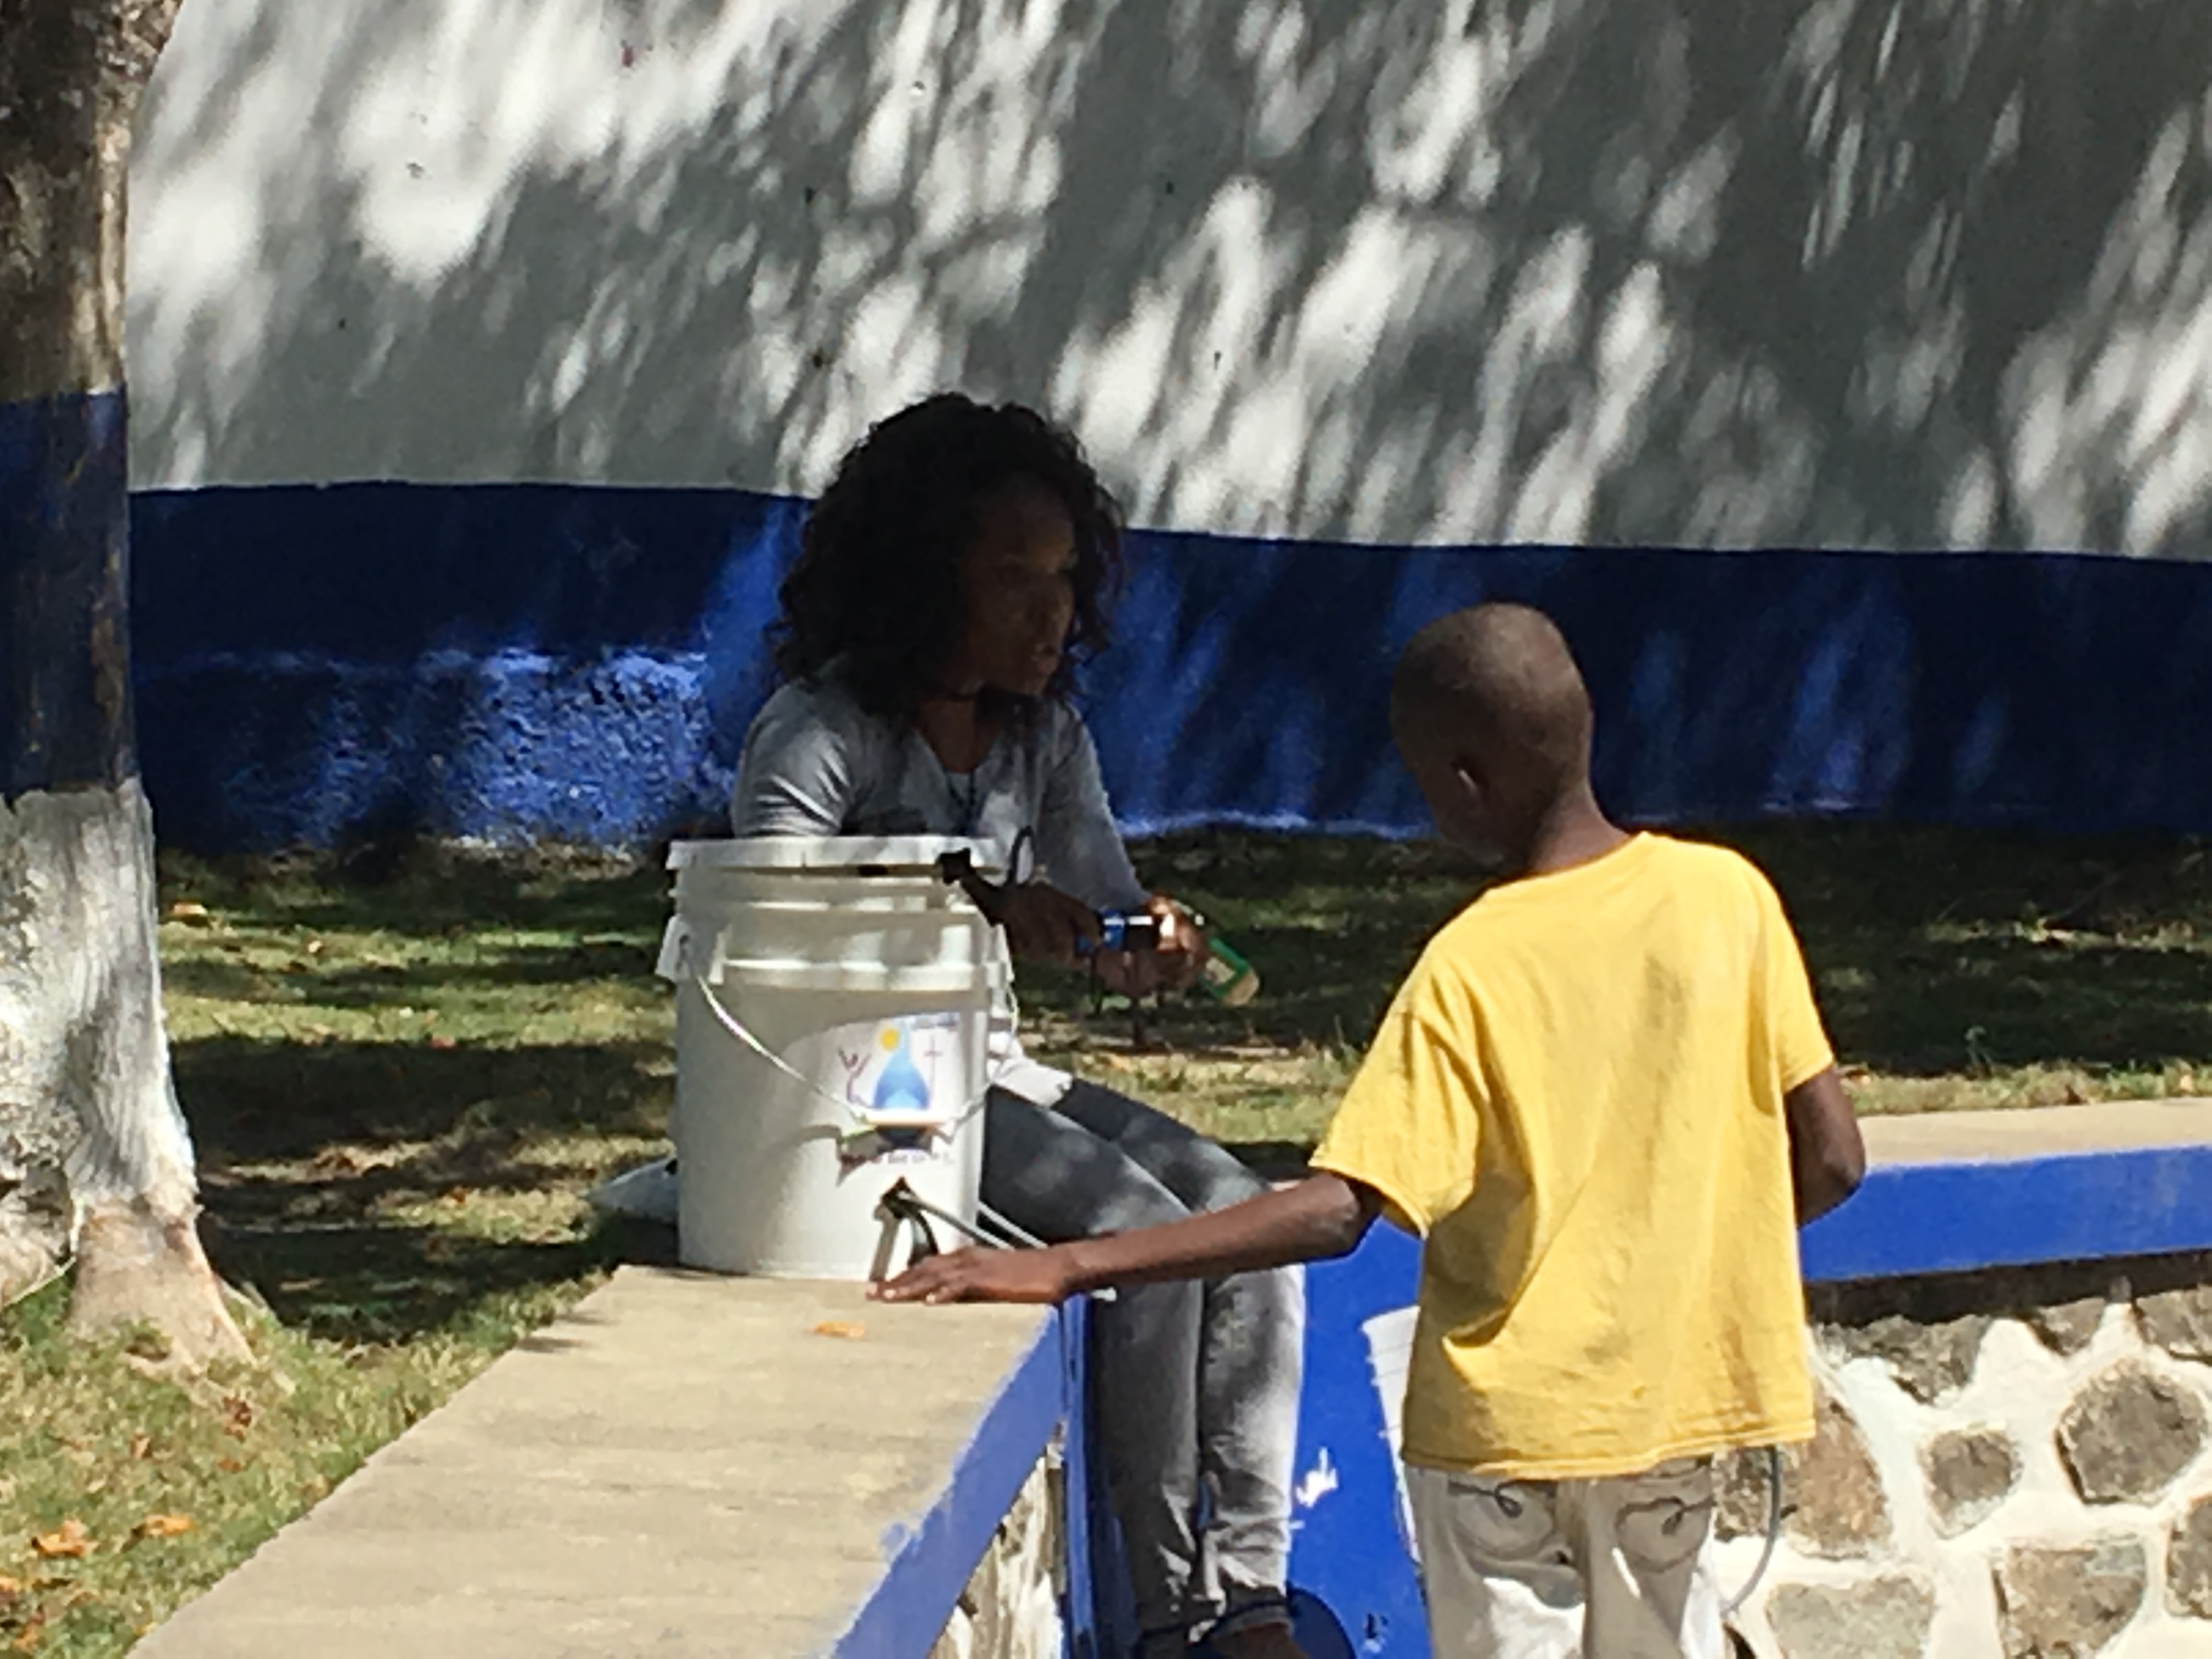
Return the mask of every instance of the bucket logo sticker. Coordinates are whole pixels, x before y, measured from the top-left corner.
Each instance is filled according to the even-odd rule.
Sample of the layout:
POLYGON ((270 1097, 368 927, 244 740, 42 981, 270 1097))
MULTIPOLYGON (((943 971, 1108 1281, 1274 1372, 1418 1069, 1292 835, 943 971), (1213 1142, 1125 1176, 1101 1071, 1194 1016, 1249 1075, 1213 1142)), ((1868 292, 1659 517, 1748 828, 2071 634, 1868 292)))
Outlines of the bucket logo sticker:
POLYGON ((878 1035, 877 1046, 889 1056, 878 1077, 871 1104, 877 1112, 927 1113, 933 1095, 928 1081, 909 1053, 910 1035, 895 1026, 886 1026, 878 1035))
POLYGON ((958 1026, 956 1016, 924 1016, 885 1022, 874 1028, 872 1040, 861 1046, 837 1048, 847 1103, 872 1121, 873 1133, 848 1145, 848 1164, 886 1161, 904 1163, 924 1162, 936 1155, 932 1144, 938 1128, 931 1116, 941 1085, 939 1062, 946 1055, 948 1036, 958 1026), (910 1128, 884 1121, 884 1117, 910 1115, 919 1121, 910 1128))

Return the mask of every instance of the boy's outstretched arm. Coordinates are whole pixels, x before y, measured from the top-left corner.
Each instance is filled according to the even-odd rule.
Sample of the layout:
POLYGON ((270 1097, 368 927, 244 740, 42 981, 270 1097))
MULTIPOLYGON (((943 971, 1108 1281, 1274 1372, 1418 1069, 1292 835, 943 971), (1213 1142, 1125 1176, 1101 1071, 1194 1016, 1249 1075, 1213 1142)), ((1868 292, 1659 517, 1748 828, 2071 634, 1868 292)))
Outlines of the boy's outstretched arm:
POLYGON ((1167 1224, 1032 1250, 968 1249, 931 1258, 871 1291, 876 1300, 939 1304, 966 1301, 1057 1303, 1074 1294, 1115 1285, 1219 1276, 1346 1255, 1358 1245, 1382 1206, 1374 1191, 1332 1173, 1322 1173, 1223 1210, 1167 1224))
POLYGON ((1797 1220, 1802 1227, 1840 1206, 1858 1188, 1865 1173, 1865 1152, 1860 1130, 1836 1068, 1832 1066, 1786 1093, 1784 1103, 1797 1220))

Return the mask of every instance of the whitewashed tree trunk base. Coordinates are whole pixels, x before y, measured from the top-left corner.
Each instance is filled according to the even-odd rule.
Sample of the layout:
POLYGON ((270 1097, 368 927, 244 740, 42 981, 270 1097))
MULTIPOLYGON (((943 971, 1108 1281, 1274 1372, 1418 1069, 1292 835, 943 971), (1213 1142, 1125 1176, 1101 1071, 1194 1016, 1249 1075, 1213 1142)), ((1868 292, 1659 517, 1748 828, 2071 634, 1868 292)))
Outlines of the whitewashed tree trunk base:
POLYGON ((249 1354, 198 1242, 192 1148, 173 1089, 160 999, 150 809, 135 778, 118 788, 31 793, 0 807, 0 1141, 13 1141, 25 1178, 0 1201, 0 1296, 18 1273, 35 1279, 39 1259, 53 1260, 55 1182, 62 1184, 63 1247, 75 1244, 77 1275, 71 1324, 84 1332, 147 1322, 163 1331, 178 1361, 191 1366, 249 1354))
POLYGON ((106 1203, 93 1206, 82 1218, 77 1243, 76 1277, 70 1307, 70 1328, 90 1336, 144 1324, 156 1329, 168 1344, 165 1361, 183 1371, 201 1371, 216 1361, 250 1359, 250 1349, 228 1311, 222 1285, 205 1259, 191 1216, 162 1216, 145 1204, 106 1203))

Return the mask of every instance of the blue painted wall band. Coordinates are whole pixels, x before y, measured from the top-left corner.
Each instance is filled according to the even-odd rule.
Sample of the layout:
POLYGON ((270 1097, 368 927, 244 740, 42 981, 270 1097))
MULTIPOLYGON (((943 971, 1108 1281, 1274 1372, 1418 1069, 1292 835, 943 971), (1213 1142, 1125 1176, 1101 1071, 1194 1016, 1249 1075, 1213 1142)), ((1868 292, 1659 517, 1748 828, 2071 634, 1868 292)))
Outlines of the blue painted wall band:
POLYGON ((120 390, 0 404, 0 799, 30 791, 115 787, 135 771, 129 656, 126 411, 120 390))
POLYGON ((1801 1239, 1804 1275, 1815 1283, 1955 1273, 1992 1267, 2180 1254, 2212 1249, 2212 1145, 2094 1152, 2017 1160, 1877 1167, 1850 1203, 1806 1230, 1801 1239))
MULTIPOLYGON (((1419 834, 1425 819, 1387 740, 1386 674, 1398 644, 1435 614, 1486 597, 1526 599, 1559 616, 1583 658, 1599 708, 1598 781, 1614 810, 1642 822, 1725 821, 1775 813, 1848 812, 2073 830, 2212 830, 2212 749, 2200 736, 2212 695, 2212 565, 2071 556, 1354 547, 1139 532, 1114 647, 1091 672, 1086 700, 1118 811, 1138 831, 1208 821, 1419 834)), ((209 851, 330 842, 365 823, 518 841, 540 836, 631 845, 714 819, 748 720, 770 684, 760 641, 805 511, 799 501, 733 490, 364 484, 145 495, 135 502, 142 747, 165 836, 209 851)))
POLYGON ((1063 1358, 1062 1315, 1056 1311, 994 1398, 972 1437, 956 1459, 945 1492, 892 1553, 884 1576, 830 1650, 839 1659, 926 1659, 1001 1522, 1071 1410, 1071 1376, 1063 1358))

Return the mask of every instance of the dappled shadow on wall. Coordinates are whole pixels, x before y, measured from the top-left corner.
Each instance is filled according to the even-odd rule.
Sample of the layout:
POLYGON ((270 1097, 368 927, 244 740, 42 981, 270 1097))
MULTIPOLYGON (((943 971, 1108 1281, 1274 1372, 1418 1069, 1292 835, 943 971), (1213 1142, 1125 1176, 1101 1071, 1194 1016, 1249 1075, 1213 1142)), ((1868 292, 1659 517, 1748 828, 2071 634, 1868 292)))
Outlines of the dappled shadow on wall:
POLYGON ((552 0, 524 14, 489 0, 394 0, 307 9, 266 1, 188 13, 144 121, 133 246, 141 477, 152 483, 349 477, 541 478, 812 489, 868 420, 940 384, 1040 399, 1077 422, 1144 522, 1273 536, 1402 541, 2197 550, 2209 508, 2212 11, 2174 3, 2026 8, 1986 0, 1259 0, 1242 7, 1003 0, 799 0, 730 9, 696 0, 552 0))

